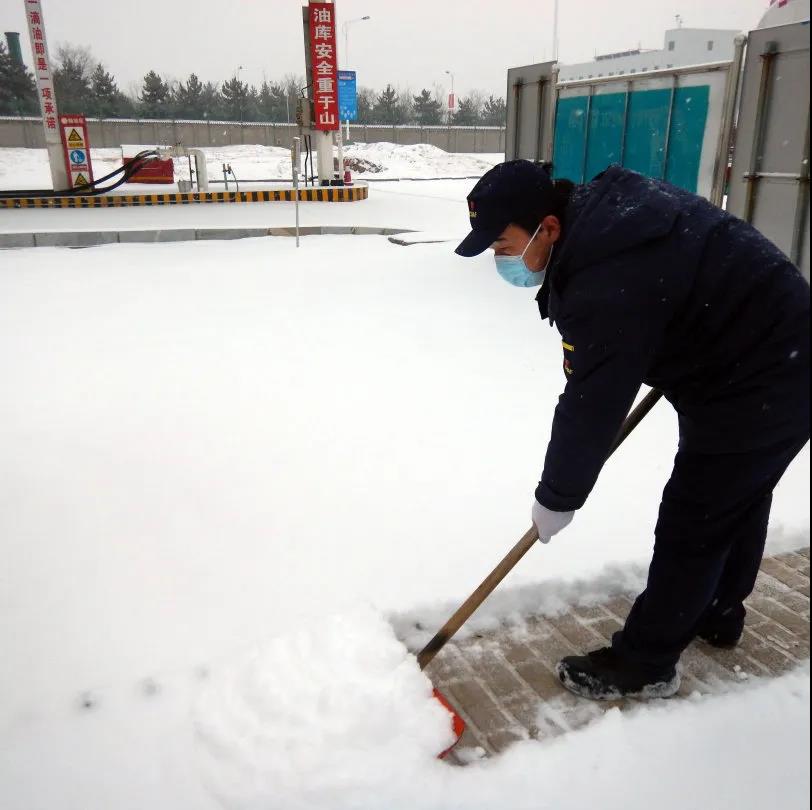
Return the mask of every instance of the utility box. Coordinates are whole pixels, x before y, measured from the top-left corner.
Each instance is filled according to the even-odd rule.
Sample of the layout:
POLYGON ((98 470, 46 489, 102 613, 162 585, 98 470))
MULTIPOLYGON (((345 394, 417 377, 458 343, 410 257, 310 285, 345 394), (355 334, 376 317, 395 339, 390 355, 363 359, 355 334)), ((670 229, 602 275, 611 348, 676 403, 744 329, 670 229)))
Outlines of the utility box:
POLYGON ((309 99, 305 98, 297 98, 296 113, 296 123, 300 128, 307 129, 311 129, 312 119, 312 107, 309 99))
MULTIPOLYGON (((171 184, 174 180, 174 168, 172 158, 164 159, 158 159, 150 160, 130 177, 127 182, 129 183, 150 184, 171 184)), ((123 158, 125 163, 133 159, 131 156, 123 158)))

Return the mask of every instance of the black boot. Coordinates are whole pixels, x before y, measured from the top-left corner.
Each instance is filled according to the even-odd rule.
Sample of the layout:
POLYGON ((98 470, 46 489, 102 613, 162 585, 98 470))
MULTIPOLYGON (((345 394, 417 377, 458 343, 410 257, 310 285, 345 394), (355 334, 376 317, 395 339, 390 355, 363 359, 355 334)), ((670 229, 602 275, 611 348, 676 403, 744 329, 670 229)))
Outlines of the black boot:
POLYGON ((710 645, 722 649, 733 649, 739 642, 743 633, 746 610, 741 604, 718 611, 718 603, 714 602, 712 611, 705 615, 698 625, 696 634, 710 645))
POLYGON ((582 656, 565 657, 557 666, 556 671, 561 682, 568 690, 579 696, 595 700, 616 700, 624 697, 650 699, 672 697, 680 687, 680 678, 675 665, 664 669, 641 665, 622 658, 611 648, 603 648, 582 656))

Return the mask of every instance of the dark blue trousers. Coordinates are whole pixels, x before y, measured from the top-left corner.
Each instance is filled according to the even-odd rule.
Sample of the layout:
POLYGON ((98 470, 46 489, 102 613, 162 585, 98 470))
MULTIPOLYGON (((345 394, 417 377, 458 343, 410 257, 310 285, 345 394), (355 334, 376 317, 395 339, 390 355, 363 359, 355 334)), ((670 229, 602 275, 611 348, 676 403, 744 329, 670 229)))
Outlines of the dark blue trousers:
POLYGON ((773 402, 785 402, 785 415, 780 420, 781 429, 775 441, 754 447, 753 435, 742 436, 742 451, 709 452, 682 440, 671 477, 664 491, 655 533, 655 546, 645 591, 637 598, 624 627, 612 639, 616 652, 636 662, 656 668, 673 666, 694 638, 700 625, 742 623, 745 615, 744 600, 752 592, 764 551, 773 490, 789 465, 809 439, 809 382, 807 370, 788 380, 786 388, 773 402))

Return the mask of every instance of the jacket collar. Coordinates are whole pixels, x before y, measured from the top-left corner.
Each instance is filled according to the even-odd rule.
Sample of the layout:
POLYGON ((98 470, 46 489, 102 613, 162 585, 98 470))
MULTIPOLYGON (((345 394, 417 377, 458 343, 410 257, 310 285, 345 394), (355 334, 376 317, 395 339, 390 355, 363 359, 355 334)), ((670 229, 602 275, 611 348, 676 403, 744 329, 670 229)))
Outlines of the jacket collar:
POLYGON ((664 235, 670 231, 679 213, 678 201, 668 193, 668 187, 614 164, 588 184, 576 187, 565 216, 565 238, 547 273, 543 284, 536 297, 542 319, 549 318, 551 326, 555 320, 558 295, 567 276, 586 266, 606 260, 617 254, 664 235))

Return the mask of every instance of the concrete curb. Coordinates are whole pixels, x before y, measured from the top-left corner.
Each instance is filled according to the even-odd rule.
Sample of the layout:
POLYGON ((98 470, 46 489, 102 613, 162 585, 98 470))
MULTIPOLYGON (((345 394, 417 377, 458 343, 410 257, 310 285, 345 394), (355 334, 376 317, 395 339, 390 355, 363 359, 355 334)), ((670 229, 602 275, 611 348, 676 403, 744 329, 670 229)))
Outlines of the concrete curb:
MULTIPOLYGON (((9 233, 0 233, 0 249, 40 247, 59 247, 80 248, 119 243, 155 243, 209 240, 226 240, 274 236, 291 237, 296 235, 293 227, 273 227, 269 228, 218 228, 196 229, 192 228, 97 231, 56 231, 9 233)), ((406 229, 354 226, 304 226, 299 229, 300 236, 327 235, 372 235, 391 236, 411 232, 406 229)))

